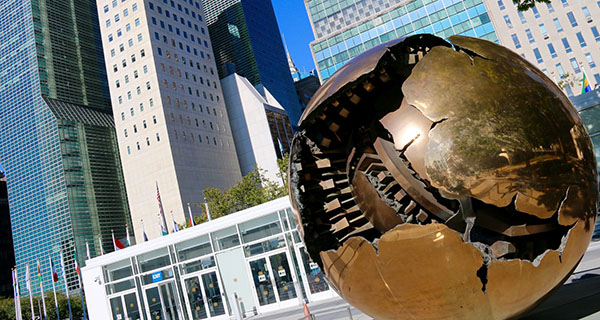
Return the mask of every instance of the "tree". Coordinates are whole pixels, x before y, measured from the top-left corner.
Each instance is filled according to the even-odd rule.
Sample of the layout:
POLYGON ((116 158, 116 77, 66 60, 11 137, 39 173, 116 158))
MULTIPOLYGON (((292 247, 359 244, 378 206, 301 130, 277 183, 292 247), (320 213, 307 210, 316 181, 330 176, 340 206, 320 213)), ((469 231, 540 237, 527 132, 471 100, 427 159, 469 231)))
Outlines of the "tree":
POLYGON ((513 4, 514 2, 517 6, 518 11, 526 11, 533 7, 538 3, 549 3, 552 1, 548 0, 513 0, 513 4))
MULTIPOLYGON (((14 298, 0 298, 0 319, 15 319, 15 315, 14 298)), ((46 292, 44 297, 46 305, 48 320, 56 320, 56 313, 53 294, 52 292, 46 292)), ((68 304, 65 295, 61 292, 57 292, 57 297, 60 319, 69 319, 68 308, 68 304)), ((73 315, 73 319, 80 319, 82 316, 81 299, 79 295, 70 296, 71 309, 73 315)), ((21 298, 22 319, 31 319, 30 304, 29 298, 21 298)), ((39 316, 38 304, 39 296, 33 298, 35 316, 39 316)))
POLYGON ((573 74, 567 72, 560 76, 561 80, 558 81, 557 85, 563 90, 568 86, 572 88, 576 86, 576 84, 581 82, 582 80, 583 79, 577 77, 573 74))
MULTIPOLYGON (((270 201, 287 195, 287 169, 290 156, 286 154, 283 159, 278 159, 278 163, 280 172, 276 175, 283 180, 280 182, 272 181, 265 177, 264 171, 258 167, 246 175, 237 183, 228 190, 223 190, 216 188, 205 188, 204 195, 210 209, 211 218, 216 218, 270 201)), ((203 208, 203 216, 206 215, 203 208)))

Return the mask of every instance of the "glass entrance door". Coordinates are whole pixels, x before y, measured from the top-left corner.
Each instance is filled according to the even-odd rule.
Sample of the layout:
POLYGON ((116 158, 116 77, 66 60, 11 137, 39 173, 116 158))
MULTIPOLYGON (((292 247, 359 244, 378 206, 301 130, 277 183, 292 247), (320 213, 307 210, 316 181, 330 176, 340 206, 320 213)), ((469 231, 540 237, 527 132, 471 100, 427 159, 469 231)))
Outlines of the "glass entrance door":
POLYGON ((280 252, 250 261, 249 263, 254 285, 260 308, 262 312, 269 311, 275 309, 293 306, 298 304, 297 295, 294 284, 295 278, 290 267, 289 260, 285 252, 280 252))
POLYGON ((216 272, 212 271, 204 274, 196 274, 184 279, 184 285, 186 292, 186 298, 190 307, 190 316, 193 320, 222 318, 227 319, 226 310, 221 292, 221 287, 216 272))
POLYGON ((156 286, 145 289, 146 298, 150 315, 150 319, 155 320, 179 320, 180 318, 178 311, 178 306, 175 294, 175 287, 173 281, 168 281, 170 282, 163 283, 156 286))
POLYGON ((112 315, 112 320, 140 320, 141 316, 138 305, 137 297, 135 292, 131 292, 118 295, 109 299, 111 307, 112 315))

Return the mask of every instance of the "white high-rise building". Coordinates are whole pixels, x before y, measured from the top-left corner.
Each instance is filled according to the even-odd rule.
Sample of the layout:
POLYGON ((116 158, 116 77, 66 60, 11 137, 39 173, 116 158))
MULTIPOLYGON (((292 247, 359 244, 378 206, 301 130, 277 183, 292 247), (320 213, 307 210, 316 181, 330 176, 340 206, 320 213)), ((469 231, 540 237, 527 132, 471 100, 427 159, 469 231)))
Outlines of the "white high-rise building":
POLYGON ((106 66, 120 153, 135 234, 138 242, 143 241, 143 230, 150 239, 160 235, 157 184, 159 189, 169 231, 173 230, 173 219, 183 225, 187 216, 187 203, 191 204, 192 212, 200 216, 200 205, 203 201, 202 191, 207 187, 228 188, 242 178, 227 114, 201 5, 197 0, 98 0, 98 9, 106 66))

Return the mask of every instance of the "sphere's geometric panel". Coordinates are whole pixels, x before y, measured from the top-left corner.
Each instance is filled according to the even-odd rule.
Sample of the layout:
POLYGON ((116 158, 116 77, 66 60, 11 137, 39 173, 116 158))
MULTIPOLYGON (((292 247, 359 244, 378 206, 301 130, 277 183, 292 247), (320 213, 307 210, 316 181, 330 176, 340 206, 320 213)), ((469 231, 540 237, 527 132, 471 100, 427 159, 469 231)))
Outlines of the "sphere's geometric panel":
POLYGON ((590 140, 576 112, 562 92, 542 73, 515 53, 488 41, 465 37, 450 37, 451 44, 432 35, 417 35, 383 44, 357 57, 333 75, 314 96, 303 115, 290 152, 289 186, 292 205, 309 254, 323 267, 333 287, 348 301, 376 319, 433 319, 446 318, 499 319, 517 316, 531 308, 568 277, 582 256, 591 236, 597 207, 597 173, 590 140))

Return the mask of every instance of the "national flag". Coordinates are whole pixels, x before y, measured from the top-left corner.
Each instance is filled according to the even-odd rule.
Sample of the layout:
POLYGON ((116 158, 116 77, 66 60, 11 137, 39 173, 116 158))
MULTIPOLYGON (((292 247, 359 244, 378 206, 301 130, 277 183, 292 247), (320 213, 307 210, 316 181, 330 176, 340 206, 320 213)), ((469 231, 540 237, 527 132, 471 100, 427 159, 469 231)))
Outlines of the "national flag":
POLYGON ((205 205, 206 213, 207 221, 211 221, 211 217, 208 204, 206 201, 204 204, 205 205))
POLYGON ((13 289, 15 308, 15 320, 22 320, 22 316, 20 298, 20 291, 18 283, 18 278, 16 265, 15 267, 12 271, 13 283, 13 289))
POLYGON ((12 277, 13 275, 13 285, 15 292, 15 298, 20 296, 20 291, 18 283, 17 269, 16 266, 15 267, 13 270, 12 277))
POLYGON ((58 280, 58 276, 55 269, 51 258, 50 257, 50 261, 52 276, 53 282, 57 282, 58 280))
POLYGON ((131 246, 130 236, 128 230, 128 226, 126 226, 126 245, 127 247, 131 246))
POLYGON ((39 260, 37 262, 37 272, 38 278, 38 282, 41 286, 42 281, 42 277, 40 265, 39 260))
POLYGON ((112 239, 113 241, 114 251, 117 251, 121 249, 124 249, 125 247, 114 235, 113 231, 111 230, 112 239))
POLYGON ((80 272, 77 258, 77 253, 75 248, 74 253, 74 262, 75 270, 79 276, 80 272))
POLYGON ((192 214, 191 210, 190 203, 186 204, 188 205, 189 218, 190 226, 191 227, 195 226, 195 224, 192 214))
POLYGON ((148 238, 146 232, 145 234, 145 229, 143 221, 143 218, 141 221, 142 226, 143 236, 144 242, 148 241, 148 238))
POLYGON ((161 199, 159 189, 157 182, 156 181, 157 199, 159 207, 160 218, 162 219, 161 228, 161 233, 164 235, 168 234, 167 224, 161 199))
POLYGON ((29 266, 27 263, 26 268, 26 286, 29 293, 31 297, 31 278, 30 273, 29 266))
POLYGON ((99 236, 99 243, 101 254, 102 255, 106 254, 105 250, 103 248, 102 243, 102 239, 100 234, 99 236))
POLYGON ((582 88, 582 94, 588 92, 592 90, 592 89, 586 74, 584 69, 583 71, 582 88))
POLYGON ((166 228, 163 224, 161 220, 161 218, 162 217, 158 216, 159 224, 161 233, 163 236, 168 235, 168 232, 166 228))
POLYGON ((174 223, 173 230, 174 233, 180 231, 180 230, 176 222, 175 222, 173 214, 170 215, 172 215, 173 225, 174 223))
MULTIPOLYGON (((86 253, 88 261, 90 259, 91 259, 90 255, 90 251, 88 242, 86 240, 86 253)), ((62 255, 61 258, 62 260, 62 255)))

